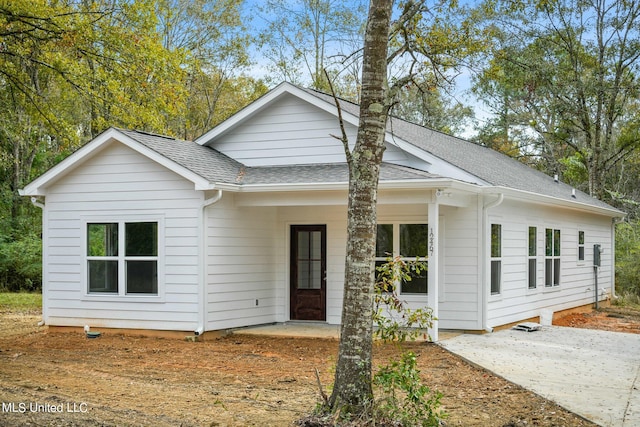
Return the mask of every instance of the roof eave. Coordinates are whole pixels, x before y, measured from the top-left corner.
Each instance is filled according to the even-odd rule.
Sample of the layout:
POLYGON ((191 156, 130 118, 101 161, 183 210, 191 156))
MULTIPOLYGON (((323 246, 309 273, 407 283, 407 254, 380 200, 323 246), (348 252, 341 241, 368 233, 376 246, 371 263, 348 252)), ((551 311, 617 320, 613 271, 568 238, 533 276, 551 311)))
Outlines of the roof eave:
MULTIPOLYGON (((308 182, 294 183, 245 184, 215 183, 212 189, 219 189, 224 191, 239 192, 274 192, 317 191, 348 190, 349 183, 346 181, 341 182, 322 182, 312 183, 308 182)), ((473 184, 464 183, 459 181, 443 178, 432 178, 430 179, 385 180, 380 182, 378 188, 383 190, 392 189, 427 189, 454 188, 468 191, 477 192, 479 187, 473 184)))
POLYGON ((18 191, 21 196, 46 196, 46 187, 65 175, 72 169, 76 167, 102 149, 108 144, 114 142, 119 142, 142 155, 174 172, 194 184, 194 190, 209 190, 215 187, 209 180, 182 166, 121 132, 114 128, 109 128, 56 165, 18 191))
POLYGON ((550 206, 554 206, 598 214, 614 218, 622 218, 626 216, 624 212, 612 207, 608 208, 594 205, 574 200, 569 200, 557 197, 512 188, 503 186, 492 186, 490 187, 483 187, 483 193, 488 194, 502 193, 509 196, 515 197, 521 200, 530 201, 544 204, 550 206))

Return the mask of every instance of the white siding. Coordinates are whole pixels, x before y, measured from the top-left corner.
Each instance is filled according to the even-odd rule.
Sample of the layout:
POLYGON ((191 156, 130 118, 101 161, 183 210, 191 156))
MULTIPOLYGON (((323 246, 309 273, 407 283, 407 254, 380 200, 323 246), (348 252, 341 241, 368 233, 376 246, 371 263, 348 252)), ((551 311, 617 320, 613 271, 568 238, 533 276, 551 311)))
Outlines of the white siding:
POLYGON ((198 212, 202 199, 201 193, 193 191, 193 184, 120 144, 113 143, 47 189, 45 224, 46 229, 44 266, 45 272, 44 294, 46 324, 62 326, 81 326, 87 324, 97 327, 135 328, 169 330, 194 330, 197 324, 198 284, 197 248, 198 244, 198 212), (163 272, 158 297, 112 296, 87 295, 84 262, 85 233, 83 228, 88 220, 120 220, 124 218, 158 218, 162 227, 159 233, 165 239, 158 264, 163 272))
POLYGON ((611 258, 613 251, 611 239, 611 222, 609 218, 573 211, 556 209, 528 204, 519 204, 506 201, 501 205, 489 211, 489 223, 502 224, 502 287, 500 295, 488 296, 488 326, 497 326, 540 315, 542 309, 546 309, 554 312, 595 302, 595 288, 593 264, 593 245, 599 243, 604 250, 601 267, 598 277, 600 291, 610 296, 613 282, 613 273, 611 267, 611 258), (545 228, 561 230, 561 270, 560 285, 552 288, 546 287, 544 281, 545 237, 545 228), (537 227, 537 288, 528 290, 528 229, 531 225, 537 227), (578 261, 578 231, 585 231, 585 261, 578 261))
POLYGON ((275 221, 277 208, 269 207, 235 207, 234 193, 225 193, 219 202, 207 208, 207 237, 206 242, 207 276, 206 280, 207 286, 206 306, 207 330, 216 330, 274 322, 282 317, 284 302, 280 287, 276 282, 276 272, 283 268, 281 256, 276 256, 276 236, 278 232, 275 221))
POLYGON ((473 204, 466 208, 453 208, 444 206, 440 206, 440 213, 444 218, 444 234, 439 237, 443 242, 444 270, 442 279, 444 283, 441 289, 439 297, 439 327, 443 329, 451 329, 474 330, 481 329, 482 306, 479 264, 479 250, 481 238, 478 228, 478 209, 477 204, 473 204))
MULTIPOLYGON (((291 95, 283 97, 264 110, 251 117, 248 122, 224 135, 220 136, 213 145, 214 148, 248 166, 258 166, 304 164, 322 164, 346 162, 342 142, 331 135, 341 135, 337 117, 291 95)), ((384 160, 414 166, 423 163, 394 146, 387 145, 384 160)), ((345 122, 345 128, 351 145, 355 144, 357 128, 345 122)))

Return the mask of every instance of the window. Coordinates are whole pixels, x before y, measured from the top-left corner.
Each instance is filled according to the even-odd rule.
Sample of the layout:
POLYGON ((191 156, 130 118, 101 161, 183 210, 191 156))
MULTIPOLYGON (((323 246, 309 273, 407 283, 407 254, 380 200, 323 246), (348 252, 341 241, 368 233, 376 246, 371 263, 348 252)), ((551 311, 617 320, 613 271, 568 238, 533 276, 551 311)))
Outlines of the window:
POLYGON ((109 223, 87 223, 87 276, 89 293, 124 294, 135 294, 158 295, 158 222, 111 222, 109 223))
MULTIPOLYGON (((376 267, 386 263, 388 257, 399 256, 403 261, 410 262, 417 259, 426 260, 428 240, 428 224, 378 224, 377 229, 376 260, 376 267)), ((427 270, 421 270, 420 273, 412 273, 410 281, 402 281, 400 284, 400 293, 405 294, 427 294, 427 270)))
POLYGON ((537 227, 529 227, 528 230, 528 289, 535 289, 537 286, 537 227))
POLYGON ((585 235, 584 231, 578 231, 578 261, 584 261, 585 259, 585 235))
POLYGON ((555 287, 560 285, 560 267, 561 263, 560 259, 561 251, 561 234, 560 230, 547 228, 545 231, 545 287, 555 287))
POLYGON ((493 295, 500 294, 501 290, 501 224, 491 224, 491 294, 493 295))

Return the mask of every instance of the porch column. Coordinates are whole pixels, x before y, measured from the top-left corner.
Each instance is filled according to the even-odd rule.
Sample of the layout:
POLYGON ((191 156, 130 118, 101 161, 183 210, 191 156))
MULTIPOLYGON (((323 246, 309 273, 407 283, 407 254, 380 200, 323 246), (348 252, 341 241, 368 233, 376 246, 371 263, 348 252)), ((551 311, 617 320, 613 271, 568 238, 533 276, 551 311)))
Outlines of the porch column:
MULTIPOLYGON (((434 317, 438 318, 438 302, 439 298, 438 293, 439 285, 438 280, 439 274, 438 270, 439 262, 438 257, 439 237, 438 233, 439 227, 439 204, 436 193, 428 207, 428 298, 428 306, 432 308, 434 317)), ((438 340, 438 320, 434 320, 433 327, 429 330, 429 334, 434 342, 438 340)))

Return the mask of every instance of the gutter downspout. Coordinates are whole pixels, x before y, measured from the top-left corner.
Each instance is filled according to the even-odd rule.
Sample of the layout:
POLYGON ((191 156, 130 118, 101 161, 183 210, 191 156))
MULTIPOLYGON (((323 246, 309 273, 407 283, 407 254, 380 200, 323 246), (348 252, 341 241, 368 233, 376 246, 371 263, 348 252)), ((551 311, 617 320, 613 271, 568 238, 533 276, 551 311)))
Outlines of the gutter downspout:
POLYGON ((206 299, 207 292, 206 287, 207 268, 206 261, 206 241, 207 237, 206 230, 206 209, 207 207, 216 203, 221 200, 223 194, 222 190, 218 189, 216 194, 212 197, 204 200, 201 206, 200 213, 201 220, 200 223, 201 234, 200 238, 198 255, 200 268, 199 277, 199 289, 200 291, 198 309, 198 324, 197 328, 193 333, 197 336, 203 334, 205 330, 206 320, 206 308, 207 304, 206 299))
POLYGON ((488 313, 488 283, 486 279, 486 268, 487 264, 486 260, 486 256, 488 220, 488 215, 487 211, 492 208, 499 206, 504 200, 504 193, 498 193, 497 199, 483 205, 483 213, 482 254, 482 266, 483 300, 484 298, 483 307, 483 329, 489 333, 493 332, 493 328, 487 325, 488 313))
MULTIPOLYGON (((44 279, 45 275, 44 264, 43 262, 43 281, 42 285, 43 289, 42 308, 42 318, 37 324, 38 328, 45 325, 45 315, 44 315, 46 308, 46 298, 44 298, 44 285, 45 287, 44 279)), ((35 206, 41 209, 43 214, 43 226, 42 232, 45 233, 44 220, 45 205, 43 202, 39 201, 37 197, 31 197, 30 202, 35 206)), ((43 260, 45 259, 44 248, 43 244, 43 255, 42 253, 43 260)))

